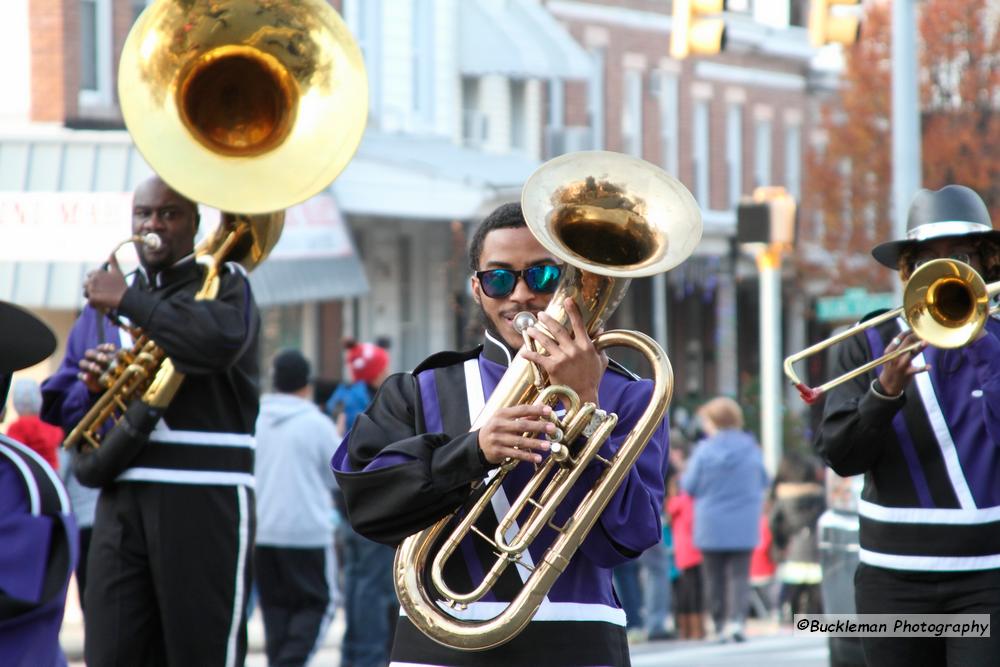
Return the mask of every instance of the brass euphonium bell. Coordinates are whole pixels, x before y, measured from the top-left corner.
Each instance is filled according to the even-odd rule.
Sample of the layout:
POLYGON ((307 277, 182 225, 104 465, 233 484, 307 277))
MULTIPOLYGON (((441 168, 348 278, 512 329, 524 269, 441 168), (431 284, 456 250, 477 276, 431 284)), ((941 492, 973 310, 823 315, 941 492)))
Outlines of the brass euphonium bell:
POLYGON ((597 453, 616 425, 617 417, 611 413, 598 416, 600 423, 582 446, 576 446, 585 426, 598 412, 592 403, 581 404, 572 388, 550 384, 539 368, 517 353, 470 429, 477 430, 500 408, 521 404, 562 402, 567 412, 557 420, 557 442, 552 443, 551 454, 540 464, 491 537, 473 527, 481 512, 492 511, 491 502, 508 472, 519 463, 510 459, 501 465, 466 512, 442 518, 432 526, 405 539, 397 551, 394 568, 397 594, 409 620, 429 638, 452 648, 471 651, 488 649, 509 641, 526 627, 661 423, 672 395, 673 379, 669 360, 656 342, 637 331, 609 331, 595 335, 623 297, 631 278, 663 272, 684 261, 694 250, 702 235, 701 214, 693 197, 681 183, 647 161, 617 153, 590 151, 563 155, 544 164, 529 178, 522 191, 522 209, 529 228, 545 248, 567 265, 546 312, 563 325, 569 320, 563 305, 566 298, 575 299, 597 350, 615 346, 632 347, 648 360, 653 384, 649 404, 615 454, 606 460, 597 453), (447 607, 460 609, 485 597, 507 566, 519 561, 534 539, 550 524, 563 499, 590 463, 599 463, 605 469, 536 563, 519 593, 502 611, 490 618, 465 620, 448 613, 447 607), (444 566, 464 539, 486 539, 498 558, 471 591, 454 591, 443 578, 444 566), (458 523, 450 534, 444 533, 452 519, 458 523), (506 529, 517 525, 519 529, 511 536, 506 529))

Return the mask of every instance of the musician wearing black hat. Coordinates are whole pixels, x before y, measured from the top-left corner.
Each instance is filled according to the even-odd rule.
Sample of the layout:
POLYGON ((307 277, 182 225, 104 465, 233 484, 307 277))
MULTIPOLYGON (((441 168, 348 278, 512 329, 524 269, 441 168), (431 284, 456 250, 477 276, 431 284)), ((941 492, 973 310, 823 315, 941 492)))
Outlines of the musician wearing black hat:
MULTIPOLYGON (((857 613, 927 614, 988 613, 1000 620, 1000 321, 990 316, 978 337, 963 347, 943 350, 921 341, 902 319, 884 323, 842 342, 833 373, 838 375, 911 344, 915 349, 829 391, 816 445, 830 467, 840 475, 866 475, 860 504, 860 562, 855 576, 857 613)), ((872 249, 873 257, 908 281, 915 270, 930 260, 948 258, 969 264, 987 283, 1000 279, 1000 237, 981 198, 969 188, 951 184, 937 191, 921 190, 910 205, 906 238, 883 243, 872 249)), ((1000 652, 1000 625, 987 638, 915 638, 862 637, 862 643, 868 665, 994 665, 1000 652)))

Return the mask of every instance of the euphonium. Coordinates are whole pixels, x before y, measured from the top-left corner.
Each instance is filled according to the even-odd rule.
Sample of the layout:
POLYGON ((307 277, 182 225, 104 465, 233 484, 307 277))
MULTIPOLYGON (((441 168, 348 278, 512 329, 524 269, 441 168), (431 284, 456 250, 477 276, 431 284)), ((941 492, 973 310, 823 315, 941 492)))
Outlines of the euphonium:
MULTIPOLYGON (((123 117, 133 141, 153 170, 171 187, 188 198, 224 211, 218 228, 195 247, 196 259, 207 268, 197 299, 216 298, 220 272, 225 263, 238 262, 249 272, 265 258, 280 237, 285 209, 312 196, 328 186, 350 160, 360 141, 367 118, 367 81, 361 53, 339 15, 323 0, 261 3, 257 0, 156 0, 140 15, 126 40, 120 61, 118 87, 123 117)), ((167 407, 184 378, 155 343, 136 330, 134 347, 121 353, 113 371, 104 379, 109 388, 66 440, 66 447, 86 443, 88 451, 101 446, 103 428, 110 418, 118 423, 105 440, 130 427, 121 416, 138 405, 145 426, 167 407)), ((95 473, 91 480, 99 484, 110 472, 95 473)))
MULTIPOLYGON (((595 336, 595 347, 629 346, 641 353, 651 365, 654 387, 648 407, 629 436, 609 460, 597 454, 617 423, 616 415, 598 413, 600 424, 580 447, 573 445, 596 413, 594 404, 582 404, 570 387, 548 384, 541 369, 517 354, 471 428, 478 429, 500 408, 525 403, 562 403, 567 410, 562 418, 553 417, 557 428, 549 455, 537 468, 492 537, 472 527, 517 461, 504 462, 464 515, 457 512, 405 540, 397 551, 394 565, 396 592, 409 619, 430 639, 459 650, 483 650, 506 643, 524 629, 629 472, 660 423, 671 398, 673 382, 669 360, 657 343, 643 333, 617 330, 595 336), (518 595, 500 614, 488 620, 461 620, 443 610, 446 605, 458 609, 485 596, 507 566, 517 561, 543 528, 550 525, 558 506, 591 462, 604 466, 603 472, 532 571, 518 595), (489 541, 499 557, 473 591, 453 592, 443 579, 444 564, 470 532, 489 541), (450 536, 443 533, 454 518, 458 523, 450 536), (517 524, 517 534, 507 534, 517 524)), ((569 320, 562 305, 567 297, 576 300, 591 335, 598 331, 621 300, 632 277, 649 276, 672 268, 690 256, 702 235, 701 215, 695 201, 683 185, 660 169, 637 158, 611 152, 591 151, 564 155, 547 162, 530 177, 522 190, 522 207, 529 229, 547 249, 568 265, 546 312, 563 325, 569 320)), ((518 316, 521 328, 534 324, 534 316, 525 312, 518 316)))

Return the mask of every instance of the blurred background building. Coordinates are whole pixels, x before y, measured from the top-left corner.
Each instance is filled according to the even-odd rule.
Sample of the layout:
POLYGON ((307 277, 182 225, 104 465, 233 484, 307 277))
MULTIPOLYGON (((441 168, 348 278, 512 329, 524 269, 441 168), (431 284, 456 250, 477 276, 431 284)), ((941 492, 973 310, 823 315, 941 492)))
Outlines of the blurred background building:
MULTIPOLYGON (((574 150, 607 149, 634 154, 663 167, 689 187, 704 211, 705 236, 695 255, 664 278, 636 280, 611 324, 656 333, 674 362, 678 397, 745 393, 758 373, 756 270, 735 242, 737 202, 759 185, 782 185, 798 198, 807 183, 803 158, 819 100, 830 92, 830 71, 821 66, 804 30, 806 0, 774 1, 732 0, 725 15, 729 40, 723 54, 676 61, 669 56, 672 3, 659 0, 342 0, 331 3, 341 12, 363 50, 370 80, 370 122, 356 157, 325 193, 289 211, 289 224, 272 257, 251 275, 265 318, 265 354, 283 345, 303 348, 325 378, 340 378, 341 337, 390 340, 397 369, 409 369, 432 351, 475 344, 478 338, 464 252, 470 229, 496 204, 518 198, 522 182, 545 159, 574 150)), ((6 239, 0 260, 0 297, 39 311, 64 339, 81 301, 80 280, 128 231, 130 191, 151 172, 122 125, 116 85, 118 55, 130 26, 147 3, 142 0, 7 0, 0 11, 0 52, 5 63, 5 94, 0 101, 0 215, 6 239)), ((803 348, 811 296, 788 277, 786 349, 803 348)))

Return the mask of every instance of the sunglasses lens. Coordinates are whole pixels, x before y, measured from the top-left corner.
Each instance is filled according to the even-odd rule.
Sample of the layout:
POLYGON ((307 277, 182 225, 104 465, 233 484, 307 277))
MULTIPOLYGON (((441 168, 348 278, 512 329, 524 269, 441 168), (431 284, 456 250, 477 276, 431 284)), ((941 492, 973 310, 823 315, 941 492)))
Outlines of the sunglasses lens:
POLYGON ((504 269, 497 269, 480 273, 480 282, 483 290, 486 295, 491 298, 501 298, 506 296, 513 292, 516 280, 516 275, 511 271, 504 269))
POLYGON ((536 293, 550 293, 554 292, 558 285, 561 274, 561 267, 553 265, 542 265, 531 267, 525 271, 525 279, 529 288, 536 293))

